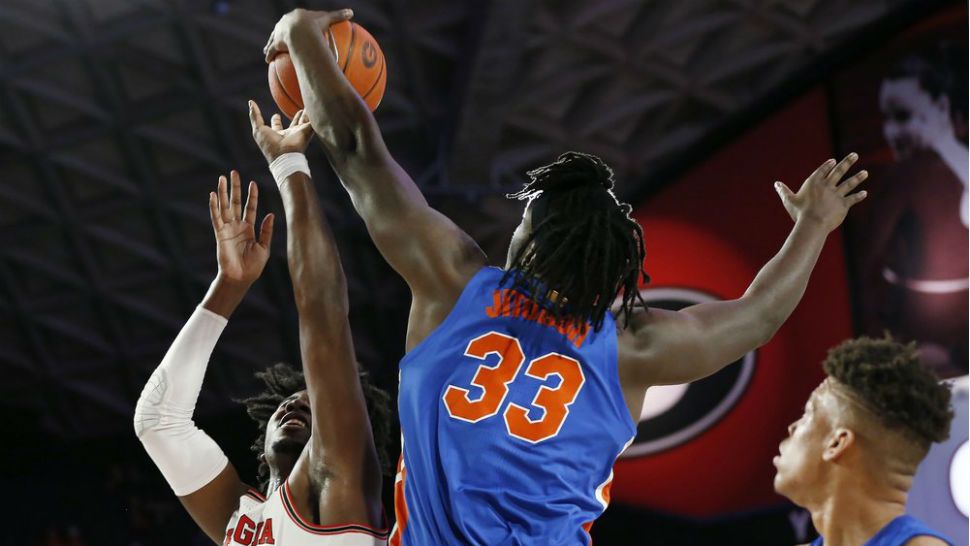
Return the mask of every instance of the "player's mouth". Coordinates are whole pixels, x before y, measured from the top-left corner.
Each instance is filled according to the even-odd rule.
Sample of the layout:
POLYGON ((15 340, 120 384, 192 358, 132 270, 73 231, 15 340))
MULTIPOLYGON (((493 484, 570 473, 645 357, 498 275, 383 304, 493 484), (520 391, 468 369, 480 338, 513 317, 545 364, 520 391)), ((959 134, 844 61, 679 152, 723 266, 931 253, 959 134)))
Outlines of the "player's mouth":
POLYGON ((784 443, 785 442, 783 442, 779 444, 778 449, 778 453, 777 455, 773 457, 772 461, 773 465, 777 467, 778 463, 781 459, 783 455, 782 454, 782 447, 784 443))
POLYGON ((289 429, 305 429, 309 427, 309 421, 307 417, 300 413, 292 411, 283 415, 279 422, 280 423, 279 427, 289 429))

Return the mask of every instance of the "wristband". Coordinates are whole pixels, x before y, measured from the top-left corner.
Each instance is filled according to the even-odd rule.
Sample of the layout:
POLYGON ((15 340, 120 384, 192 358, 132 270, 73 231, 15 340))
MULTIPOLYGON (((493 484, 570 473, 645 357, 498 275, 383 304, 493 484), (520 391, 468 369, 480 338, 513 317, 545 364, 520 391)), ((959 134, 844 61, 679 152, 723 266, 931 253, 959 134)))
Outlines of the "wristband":
POLYGON ((292 152, 285 153, 276 158, 269 166, 271 173, 280 189, 287 178, 297 172, 301 172, 310 178, 310 170, 305 155, 301 153, 292 152))

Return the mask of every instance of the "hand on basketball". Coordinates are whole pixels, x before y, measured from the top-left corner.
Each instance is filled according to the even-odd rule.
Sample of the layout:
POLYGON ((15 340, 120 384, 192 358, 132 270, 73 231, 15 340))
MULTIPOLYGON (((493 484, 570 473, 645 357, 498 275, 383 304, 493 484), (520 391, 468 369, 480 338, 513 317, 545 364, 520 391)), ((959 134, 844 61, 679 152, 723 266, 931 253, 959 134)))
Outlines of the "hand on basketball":
POLYGON ((282 154, 294 152, 303 154, 313 136, 313 130, 308 117, 304 110, 297 111, 288 127, 284 129, 281 116, 277 114, 272 115, 270 126, 266 125, 258 105, 250 99, 249 104, 249 115, 254 139, 267 161, 271 163, 282 154))
POLYGON ((268 259, 274 220, 274 214, 267 214, 262 223, 257 240, 254 227, 258 200, 258 188, 254 181, 249 183, 247 202, 244 209, 241 204, 241 187, 239 173, 234 170, 230 174, 231 184, 231 194, 227 194, 227 181, 225 176, 220 176, 217 192, 210 192, 209 201, 210 216, 217 243, 217 256, 220 278, 240 284, 251 284, 259 277, 268 259))
POLYGON ((321 31, 328 29, 332 24, 351 19, 354 12, 350 9, 334 11, 315 11, 300 9, 294 9, 282 17, 275 26, 264 49, 265 60, 268 64, 278 53, 288 51, 287 41, 291 30, 301 24, 309 24, 321 31))
POLYGON ((829 233, 841 224, 850 208, 864 199, 867 194, 866 190, 852 193, 855 188, 867 178, 868 174, 865 170, 860 171, 846 180, 842 181, 848 170, 858 160, 858 155, 852 152, 837 164, 834 159, 828 160, 815 170, 802 185, 796 194, 782 182, 775 182, 775 188, 791 218, 796 222, 805 221, 816 222, 829 233))

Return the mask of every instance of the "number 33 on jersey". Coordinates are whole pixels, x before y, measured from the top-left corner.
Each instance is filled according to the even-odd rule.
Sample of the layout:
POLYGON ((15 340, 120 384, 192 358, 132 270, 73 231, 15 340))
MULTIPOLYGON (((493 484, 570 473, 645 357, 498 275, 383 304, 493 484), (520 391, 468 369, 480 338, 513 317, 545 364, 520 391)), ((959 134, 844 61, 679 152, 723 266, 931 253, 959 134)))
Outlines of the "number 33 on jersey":
POLYGON ((405 356, 400 365, 399 412, 404 443, 395 486, 397 525, 390 544, 409 546, 428 544, 587 544, 589 525, 607 506, 613 462, 636 432, 623 398, 617 375, 616 325, 608 315, 601 329, 559 323, 528 298, 500 282, 505 271, 487 267, 478 272, 466 286, 450 314, 433 333, 405 356))
MULTIPOLYGON (((471 384, 481 388, 483 393, 476 399, 472 400, 468 389, 452 385, 446 390, 443 400, 451 417, 473 423, 495 416, 500 410, 507 398, 510 383, 514 381, 526 359, 519 341, 515 338, 499 332, 491 331, 470 341, 464 355, 483 361, 490 355, 498 355, 498 362, 491 367, 484 363, 478 367, 471 384)), ((514 403, 506 404, 503 416, 509 434, 514 437, 534 443, 554 437, 559 431, 569 412, 569 407, 575 400, 585 381, 581 365, 576 359, 552 351, 529 362, 524 374, 541 381, 556 375, 560 381, 557 387, 541 386, 531 404, 544 410, 542 417, 535 420, 529 418, 529 409, 514 403)))

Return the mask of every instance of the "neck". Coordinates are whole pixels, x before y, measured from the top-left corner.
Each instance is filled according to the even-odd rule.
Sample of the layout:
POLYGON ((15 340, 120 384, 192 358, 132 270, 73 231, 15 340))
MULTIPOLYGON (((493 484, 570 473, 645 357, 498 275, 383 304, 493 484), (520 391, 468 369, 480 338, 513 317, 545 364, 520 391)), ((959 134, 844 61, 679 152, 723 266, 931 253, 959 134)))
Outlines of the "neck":
POLYGON ((267 497, 274 491, 280 487, 288 478, 291 473, 296 462, 296 458, 284 455, 277 455, 273 465, 270 465, 270 476, 267 487, 267 491, 265 493, 267 497))
POLYGON ((806 507, 810 511, 814 525, 823 537, 826 546, 857 546, 865 543, 895 518, 904 514, 908 489, 902 476, 885 476, 880 480, 872 480, 857 471, 856 476, 834 481, 826 497, 806 507))
POLYGON ((963 184, 966 188, 968 184, 968 180, 970 168, 965 160, 967 155, 967 146, 961 143, 954 135, 950 134, 934 143, 933 147, 943 161, 963 184))

